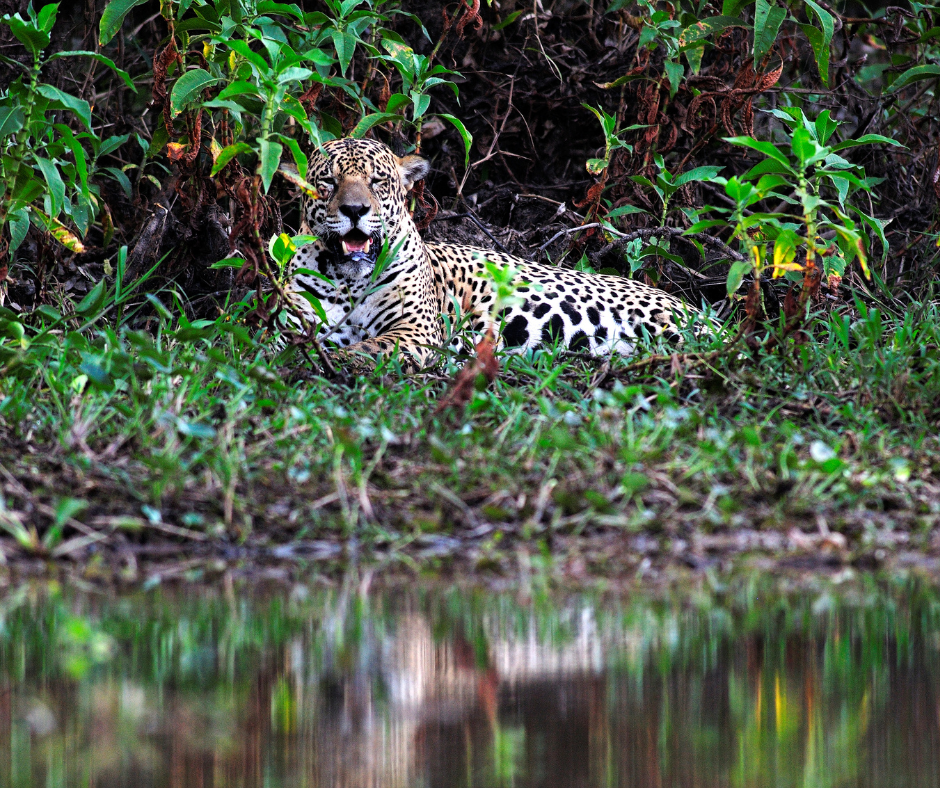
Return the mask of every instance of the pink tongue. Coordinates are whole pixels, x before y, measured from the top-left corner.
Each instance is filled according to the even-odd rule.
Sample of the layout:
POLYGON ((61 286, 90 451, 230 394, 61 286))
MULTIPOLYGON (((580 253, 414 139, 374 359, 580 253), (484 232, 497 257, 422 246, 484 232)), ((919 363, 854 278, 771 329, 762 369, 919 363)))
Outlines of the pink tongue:
POLYGON ((365 249, 369 239, 360 240, 356 240, 346 237, 344 240, 349 251, 352 252, 363 252, 365 249))

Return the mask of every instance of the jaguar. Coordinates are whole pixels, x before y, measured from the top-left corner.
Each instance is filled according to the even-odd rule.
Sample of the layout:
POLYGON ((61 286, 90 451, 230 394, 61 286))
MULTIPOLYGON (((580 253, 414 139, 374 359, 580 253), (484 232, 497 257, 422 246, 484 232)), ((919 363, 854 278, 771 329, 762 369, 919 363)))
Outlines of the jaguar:
POLYGON ((561 343, 570 350, 594 354, 631 354, 643 333, 679 338, 678 326, 698 311, 662 290, 632 279, 578 271, 530 262, 502 252, 458 244, 424 242, 408 208, 408 196, 415 184, 429 173, 429 162, 418 155, 396 156, 388 146, 376 140, 345 138, 324 143, 310 159, 307 178, 316 193, 304 201, 301 231, 317 239, 299 248, 293 259, 290 277, 292 297, 308 319, 326 323, 325 337, 341 348, 344 358, 398 354, 413 367, 429 363, 435 351, 454 339, 448 335, 455 325, 468 326, 478 336, 492 329, 503 348, 522 350, 561 343), (514 297, 496 314, 493 307, 497 297, 492 278, 486 276, 486 261, 500 267, 515 270, 514 297))

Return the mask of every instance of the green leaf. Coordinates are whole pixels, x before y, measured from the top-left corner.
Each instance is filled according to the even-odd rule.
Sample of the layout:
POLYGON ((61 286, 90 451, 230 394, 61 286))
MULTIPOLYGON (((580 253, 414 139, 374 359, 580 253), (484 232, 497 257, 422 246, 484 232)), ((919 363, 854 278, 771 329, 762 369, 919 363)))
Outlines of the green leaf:
POLYGON ((216 36, 212 40, 216 43, 226 46, 231 49, 254 65, 258 69, 259 73, 266 75, 270 73, 271 68, 262 55, 251 50, 247 42, 239 39, 228 39, 216 36))
POLYGON ((750 5, 753 0, 724 0, 722 7, 722 16, 728 16, 737 17, 746 6, 750 5))
POLYGON ((822 145, 825 145, 840 124, 838 122, 831 119, 831 113, 828 109, 822 111, 816 119, 814 125, 818 142, 822 145))
POLYGON ((319 299, 309 292, 301 289, 300 296, 307 300, 320 322, 328 325, 329 321, 325 311, 319 299))
POLYGON ((100 310, 104 304, 107 294, 105 289, 106 284, 103 278, 89 291, 75 308, 76 313, 84 317, 91 317, 96 315, 100 310))
POLYGON ((710 229, 716 227, 727 227, 729 222, 719 219, 714 220, 703 220, 696 222, 687 229, 683 231, 683 235, 692 235, 701 232, 706 229, 710 229))
POLYGON ((674 182, 674 186, 679 187, 691 182, 706 181, 713 179, 724 168, 717 166, 701 166, 693 169, 679 175, 674 182))
POLYGON ((634 205, 624 205, 610 211, 604 218, 608 220, 628 215, 639 214, 644 214, 649 213, 645 210, 634 205))
POLYGON ((137 5, 143 4, 147 0, 111 0, 103 12, 99 27, 99 42, 101 46, 106 45, 119 31, 128 12, 137 5))
POLYGON ((524 10, 519 10, 511 13, 502 21, 492 26, 491 29, 495 31, 501 30, 516 21, 521 14, 524 13, 524 10))
POLYGON ((169 142, 169 138, 166 130, 165 125, 162 121, 162 113, 161 113, 158 124, 154 130, 152 139, 146 153, 146 158, 150 159, 158 155, 169 142))
POLYGON ((810 43, 814 53, 821 80, 826 87, 828 87, 829 49, 829 43, 825 38, 825 34, 811 24, 801 24, 800 26, 810 43))
POLYGON ((21 244, 25 238, 29 228, 29 220, 26 211, 22 210, 12 215, 8 219, 11 239, 9 248, 9 252, 15 251, 21 244))
POLYGON ((684 68, 681 63, 669 60, 664 61, 664 67, 670 83, 670 97, 674 97, 677 92, 684 73, 684 68))
POLYGON ((630 82, 644 79, 648 80, 651 78, 642 74, 632 74, 628 73, 610 82, 604 83, 595 83, 600 89, 610 89, 621 86, 630 82))
POLYGON ((51 212, 53 219, 57 216, 63 206, 65 198, 65 185, 56 165, 51 160, 36 156, 35 160, 45 179, 48 186, 51 199, 51 212))
POLYGON ((56 20, 57 13, 60 3, 50 3, 41 8, 36 17, 37 22, 39 29, 46 33, 51 32, 56 20))
POLYGON ((755 70, 759 67, 764 58, 772 48, 776 40, 779 29, 787 14, 786 10, 775 5, 768 0, 756 0, 754 30, 754 46, 753 53, 755 70))
POLYGON ((91 131, 91 109, 89 103, 84 100, 73 96, 51 85, 45 84, 40 84, 37 88, 37 92, 50 100, 59 104, 76 114, 80 119, 88 130, 91 131))
POLYGON ((430 96, 426 94, 415 91, 411 91, 411 96, 414 109, 413 108, 413 122, 417 123, 420 119, 422 119, 430 103, 430 96))
POLYGON ((88 502, 84 500, 70 497, 66 497, 59 500, 55 508, 54 515, 54 524, 59 527, 64 526, 67 521, 84 511, 88 506, 88 502))
POLYGON ((224 88, 220 92, 216 98, 219 100, 225 100, 234 96, 249 95, 253 97, 260 95, 258 87, 253 83, 242 80, 235 80, 224 88))
POLYGON ((279 84, 285 84, 298 81, 306 80, 312 76, 314 72, 309 69, 294 66, 283 69, 277 76, 277 80, 279 84))
POLYGON ((936 78, 940 75, 940 65, 930 64, 912 68, 902 73, 894 82, 888 91, 893 92, 898 90, 912 82, 922 80, 936 78))
POLYGON ((77 56, 88 57, 107 66, 119 76, 132 91, 137 92, 137 89, 128 73, 116 65, 113 60, 105 56, 95 52, 84 50, 71 50, 67 51, 56 52, 45 60, 47 63, 60 58, 66 57, 77 56))
POLYGON ((679 265, 685 266, 684 260, 678 256, 671 253, 667 248, 656 243, 652 243, 643 248, 638 257, 642 258, 654 256, 661 257, 679 265))
POLYGON ((215 161, 209 176, 214 176, 220 172, 234 157, 243 153, 253 153, 253 149, 248 143, 240 142, 225 147, 219 154, 215 161))
POLYGON ((828 78, 828 72, 829 48, 834 32, 834 20, 831 14, 819 5, 813 0, 804 0, 807 5, 811 8, 817 17, 820 23, 820 30, 822 38, 820 50, 816 52, 817 65, 819 66, 821 76, 825 70, 826 78, 828 78), (825 65, 822 64, 824 59, 825 65))
POLYGON ((211 76, 206 70, 198 68, 186 72, 176 81, 171 92, 171 112, 174 117, 180 114, 184 105, 193 100, 204 89, 217 83, 219 79, 211 76))
POLYGON ((791 143, 791 148, 798 161, 805 166, 810 162, 818 150, 818 146, 812 139, 808 130, 802 127, 794 130, 791 143))
POLYGON ((885 262, 890 248, 885 233, 885 229, 892 220, 879 219, 866 214, 854 206, 849 207, 856 212, 861 219, 877 236, 882 246, 882 262, 885 262))
POLYGON ((787 229, 783 229, 774 241, 773 256, 774 275, 778 276, 783 274, 786 266, 792 264, 795 258, 796 250, 800 243, 800 238, 793 230, 787 229))
POLYGON ((260 156, 259 164, 264 192, 267 193, 274 175, 277 170, 283 150, 283 146, 276 142, 259 138, 260 156))
POLYGON ((36 58, 51 41, 48 32, 39 29, 30 22, 22 20, 17 16, 4 15, 2 22, 9 26, 14 35, 36 58))
POLYGON ((860 138, 847 140, 832 147, 831 150, 835 152, 844 149, 864 144, 885 143, 899 147, 906 148, 903 144, 893 139, 877 134, 866 134, 860 138))
POLYGON ((586 168, 588 172, 594 175, 600 175, 609 164, 609 159, 605 158, 592 158, 587 160, 586 164, 586 168))
POLYGON ((469 157, 473 141, 472 135, 461 121, 453 115, 441 113, 437 116, 446 120, 456 128, 464 143, 465 149, 465 167, 469 166, 469 157))
POLYGON ((75 165, 81 184, 81 192, 87 199, 89 198, 88 181, 88 171, 86 158, 84 150, 69 127, 63 124, 55 124, 55 129, 59 131, 63 140, 72 152, 75 165))
POLYGON ((350 133, 349 136, 355 138, 362 138, 372 128, 376 125, 389 121, 395 121, 404 120, 403 116, 387 112, 385 113, 374 113, 363 117, 350 133))
MULTIPOLYGON (((96 154, 96 160, 112 152, 128 141, 130 134, 125 134, 123 135, 115 135, 108 138, 101 143, 96 154)), ((146 146, 143 147, 146 151, 146 146)))
POLYGON ((736 261, 731 265, 727 278, 727 294, 730 296, 736 292, 740 287, 743 281, 744 276, 752 270, 752 263, 748 260, 736 261))
POLYGON ((341 69, 341 74, 345 75, 348 69, 353 56, 356 40, 353 36, 343 31, 334 28, 330 33, 341 69))
POLYGON ((299 21, 303 21, 303 12, 297 4, 289 4, 277 2, 270 0, 261 0, 257 5, 257 12, 260 14, 279 14, 285 16, 291 16, 295 18, 299 21))
POLYGON ((700 70, 705 47, 702 45, 691 47, 685 50, 685 55, 693 74, 698 74, 700 70))
POLYGON ((844 201, 849 189, 850 183, 846 178, 836 175, 829 174, 828 176, 837 190, 838 201, 844 208, 844 201))
POLYGON ((240 269, 245 263, 245 258, 235 256, 233 257, 225 258, 214 263, 209 267, 214 269, 231 268, 236 268, 240 269))
POLYGON ((744 136, 723 138, 724 141, 733 144, 751 148, 768 156, 774 159, 786 167, 786 169, 792 171, 792 169, 786 155, 779 150, 770 142, 757 140, 752 137, 744 136))
POLYGON ((283 142, 290 150, 296 166, 298 175, 302 180, 306 180, 308 165, 308 158, 301 149, 299 144, 296 139, 283 135, 278 135, 283 142))
POLYGON ((126 174, 121 169, 114 167, 106 167, 101 170, 107 172, 120 184, 128 199, 132 199, 132 186, 126 174))
POLYGON ((790 169, 781 164, 778 160, 769 158, 763 160, 757 164, 741 177, 741 180, 750 180, 759 176, 770 173, 785 173, 790 172, 790 169))
POLYGON ((7 136, 14 134, 22 128, 25 122, 25 117, 23 111, 18 107, 0 107, 0 139, 7 136))
POLYGON ((731 16, 722 15, 708 18, 696 22, 685 28, 679 36, 678 41, 680 47, 686 47, 696 43, 716 33, 733 26, 746 27, 741 19, 731 16))

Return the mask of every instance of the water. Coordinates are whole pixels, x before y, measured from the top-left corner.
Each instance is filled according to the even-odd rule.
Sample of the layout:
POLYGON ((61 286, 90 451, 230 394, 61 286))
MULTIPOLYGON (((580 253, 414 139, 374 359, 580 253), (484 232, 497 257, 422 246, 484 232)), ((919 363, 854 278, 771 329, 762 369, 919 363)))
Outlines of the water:
POLYGON ((253 594, 246 589, 155 591, 124 598, 23 587, 0 591, 0 786, 135 786, 322 786, 326 788, 529 788, 670 788, 674 786, 937 786, 940 781, 940 593, 921 582, 867 580, 839 586, 818 582, 789 591, 750 579, 719 590, 701 588, 617 599, 586 595, 514 595, 446 589, 362 593, 360 587, 253 594))

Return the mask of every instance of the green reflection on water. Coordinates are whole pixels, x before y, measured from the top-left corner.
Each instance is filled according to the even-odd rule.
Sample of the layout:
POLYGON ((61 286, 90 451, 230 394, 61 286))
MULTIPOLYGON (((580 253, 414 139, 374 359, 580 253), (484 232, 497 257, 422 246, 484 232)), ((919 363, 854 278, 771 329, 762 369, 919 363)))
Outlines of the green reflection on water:
POLYGON ((935 786, 940 784, 940 593, 922 582, 863 580, 845 587, 821 583, 798 591, 747 579, 719 591, 698 589, 656 597, 543 596, 533 599, 446 588, 361 594, 356 583, 344 591, 306 590, 274 594, 211 590, 156 591, 122 598, 23 587, 0 594, 0 786, 271 786, 479 788, 677 786, 935 786))

